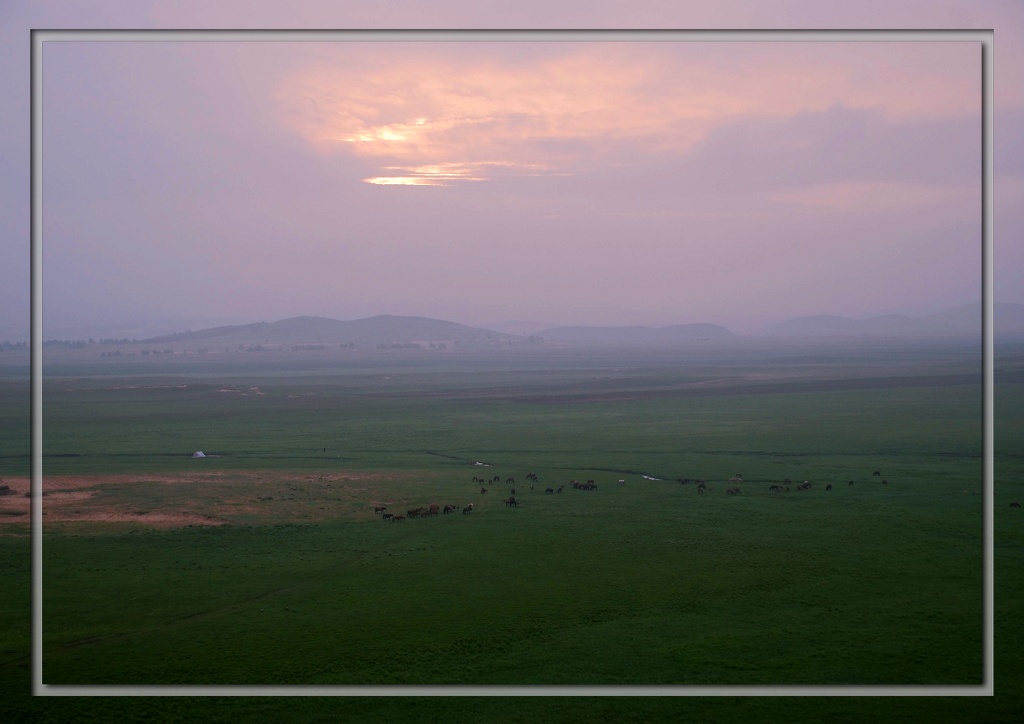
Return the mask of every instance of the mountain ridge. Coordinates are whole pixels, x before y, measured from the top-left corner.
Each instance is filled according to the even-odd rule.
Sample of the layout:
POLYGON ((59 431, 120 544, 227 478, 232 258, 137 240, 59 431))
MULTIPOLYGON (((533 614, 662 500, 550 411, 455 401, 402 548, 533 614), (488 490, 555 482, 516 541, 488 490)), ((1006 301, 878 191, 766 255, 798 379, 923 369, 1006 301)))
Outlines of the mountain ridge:
MULTIPOLYGON (((809 315, 793 318, 766 328, 759 333, 739 335, 720 325, 707 323, 676 324, 659 327, 636 325, 616 326, 572 325, 548 327, 527 335, 419 316, 381 315, 346 321, 316 316, 297 316, 276 321, 220 326, 157 336, 138 341, 154 344, 203 343, 226 346, 264 344, 347 344, 381 346, 420 343, 451 343, 468 346, 487 346, 501 344, 528 344, 639 345, 669 346, 706 342, 726 342, 746 339, 831 338, 981 339, 981 303, 974 303, 919 317, 897 314, 879 315, 861 319, 836 315, 809 315)), ((1024 337, 1024 304, 998 303, 993 310, 996 337, 1024 337)))
POLYGON ((204 342, 223 345, 286 344, 348 344, 378 346, 382 345, 411 344, 419 342, 436 343, 486 344, 499 341, 514 342, 523 340, 519 336, 498 333, 492 330, 424 317, 389 315, 377 315, 369 318, 346 321, 314 316, 292 317, 276 321, 224 326, 160 336, 139 341, 156 344, 165 344, 181 342, 204 342))

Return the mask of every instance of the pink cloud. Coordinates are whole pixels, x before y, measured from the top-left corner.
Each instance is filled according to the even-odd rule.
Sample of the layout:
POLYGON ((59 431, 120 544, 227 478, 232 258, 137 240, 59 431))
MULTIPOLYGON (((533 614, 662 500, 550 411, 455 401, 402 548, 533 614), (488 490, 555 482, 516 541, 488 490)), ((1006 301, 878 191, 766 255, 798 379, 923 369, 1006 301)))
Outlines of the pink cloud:
POLYGON ((388 44, 385 49, 360 43, 330 49, 283 79, 275 92, 285 123, 322 154, 349 154, 391 167, 396 173, 378 175, 372 181, 403 179, 420 184, 487 179, 489 166, 531 173, 562 173, 604 162, 627 149, 629 155, 682 154, 690 151, 716 128, 746 117, 785 118, 801 112, 822 111, 835 104, 880 110, 890 119, 956 114, 978 107, 980 62, 975 44, 938 43, 769 44, 635 43, 531 44, 518 54, 486 44, 388 44))

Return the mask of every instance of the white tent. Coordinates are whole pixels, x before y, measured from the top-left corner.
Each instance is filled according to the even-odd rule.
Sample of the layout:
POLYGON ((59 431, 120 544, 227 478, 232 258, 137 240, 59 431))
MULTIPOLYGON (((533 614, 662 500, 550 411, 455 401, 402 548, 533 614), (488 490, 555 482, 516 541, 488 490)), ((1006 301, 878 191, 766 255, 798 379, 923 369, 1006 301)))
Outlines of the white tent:
POLYGON ((194 458, 205 458, 206 456, 204 452, 202 451, 197 451, 191 456, 194 458))

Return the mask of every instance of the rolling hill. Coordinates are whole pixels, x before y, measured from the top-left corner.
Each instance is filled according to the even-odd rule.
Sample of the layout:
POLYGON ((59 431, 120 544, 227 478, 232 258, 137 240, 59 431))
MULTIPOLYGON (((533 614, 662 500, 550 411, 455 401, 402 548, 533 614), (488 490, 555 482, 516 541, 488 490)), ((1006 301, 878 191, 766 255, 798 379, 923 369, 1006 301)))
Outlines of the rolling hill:
POLYGON ((380 315, 359 320, 343 321, 328 318, 307 316, 290 318, 279 321, 227 326, 160 336, 142 341, 153 344, 194 343, 208 345, 236 346, 241 345, 350 344, 365 347, 422 343, 452 343, 468 346, 486 346, 497 343, 522 341, 521 337, 446 321, 419 317, 380 315))
MULTIPOLYGON (((336 344, 369 347, 441 344, 465 348, 523 344, 549 345, 677 347, 705 343, 738 342, 752 337, 738 335, 717 324, 681 324, 662 327, 630 326, 565 326, 544 328, 529 336, 430 318, 411 316, 380 315, 351 321, 311 316, 294 317, 274 322, 221 326, 153 337, 140 342, 173 346, 218 346, 291 345, 336 344)), ((981 305, 976 303, 921 317, 892 314, 862 319, 830 315, 802 316, 769 327, 753 339, 849 339, 864 338, 887 339, 980 339, 981 305)), ((995 304, 995 339, 1024 339, 1024 304, 995 304)))

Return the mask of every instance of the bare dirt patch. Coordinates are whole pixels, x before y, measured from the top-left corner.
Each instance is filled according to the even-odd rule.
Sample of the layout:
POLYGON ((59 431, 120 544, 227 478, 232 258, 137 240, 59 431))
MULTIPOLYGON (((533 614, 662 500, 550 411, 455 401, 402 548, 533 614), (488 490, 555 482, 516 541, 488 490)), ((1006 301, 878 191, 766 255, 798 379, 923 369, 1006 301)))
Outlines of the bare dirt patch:
POLYGON ((45 511, 45 523, 87 522, 132 523, 137 523, 148 526, 165 528, 192 525, 226 525, 227 521, 206 516, 184 514, 140 513, 118 513, 91 512, 85 513, 77 511, 67 512, 55 512, 45 511))
POLYGON ((30 489, 30 479, 26 477, 4 477, 0 482, 0 525, 7 523, 23 523, 28 520, 30 509, 30 501, 27 495, 30 489))
POLYGON ((48 498, 47 502, 61 501, 80 500, 91 498, 95 493, 95 491, 89 490, 77 490, 75 491, 59 491, 46 494, 48 498))
MULTIPOLYGON (((316 522, 345 519, 373 519, 373 506, 385 503, 405 502, 408 496, 394 488, 407 489, 418 476, 414 473, 393 473, 331 470, 323 473, 291 473, 275 471, 199 472, 176 474, 132 474, 44 476, 42 483, 42 511, 44 523, 128 523, 162 528, 194 525, 257 524, 289 522, 316 522)), ((30 478, 5 478, 0 484, 9 486, 9 493, 0 497, 0 525, 28 523, 30 511, 30 478)))

